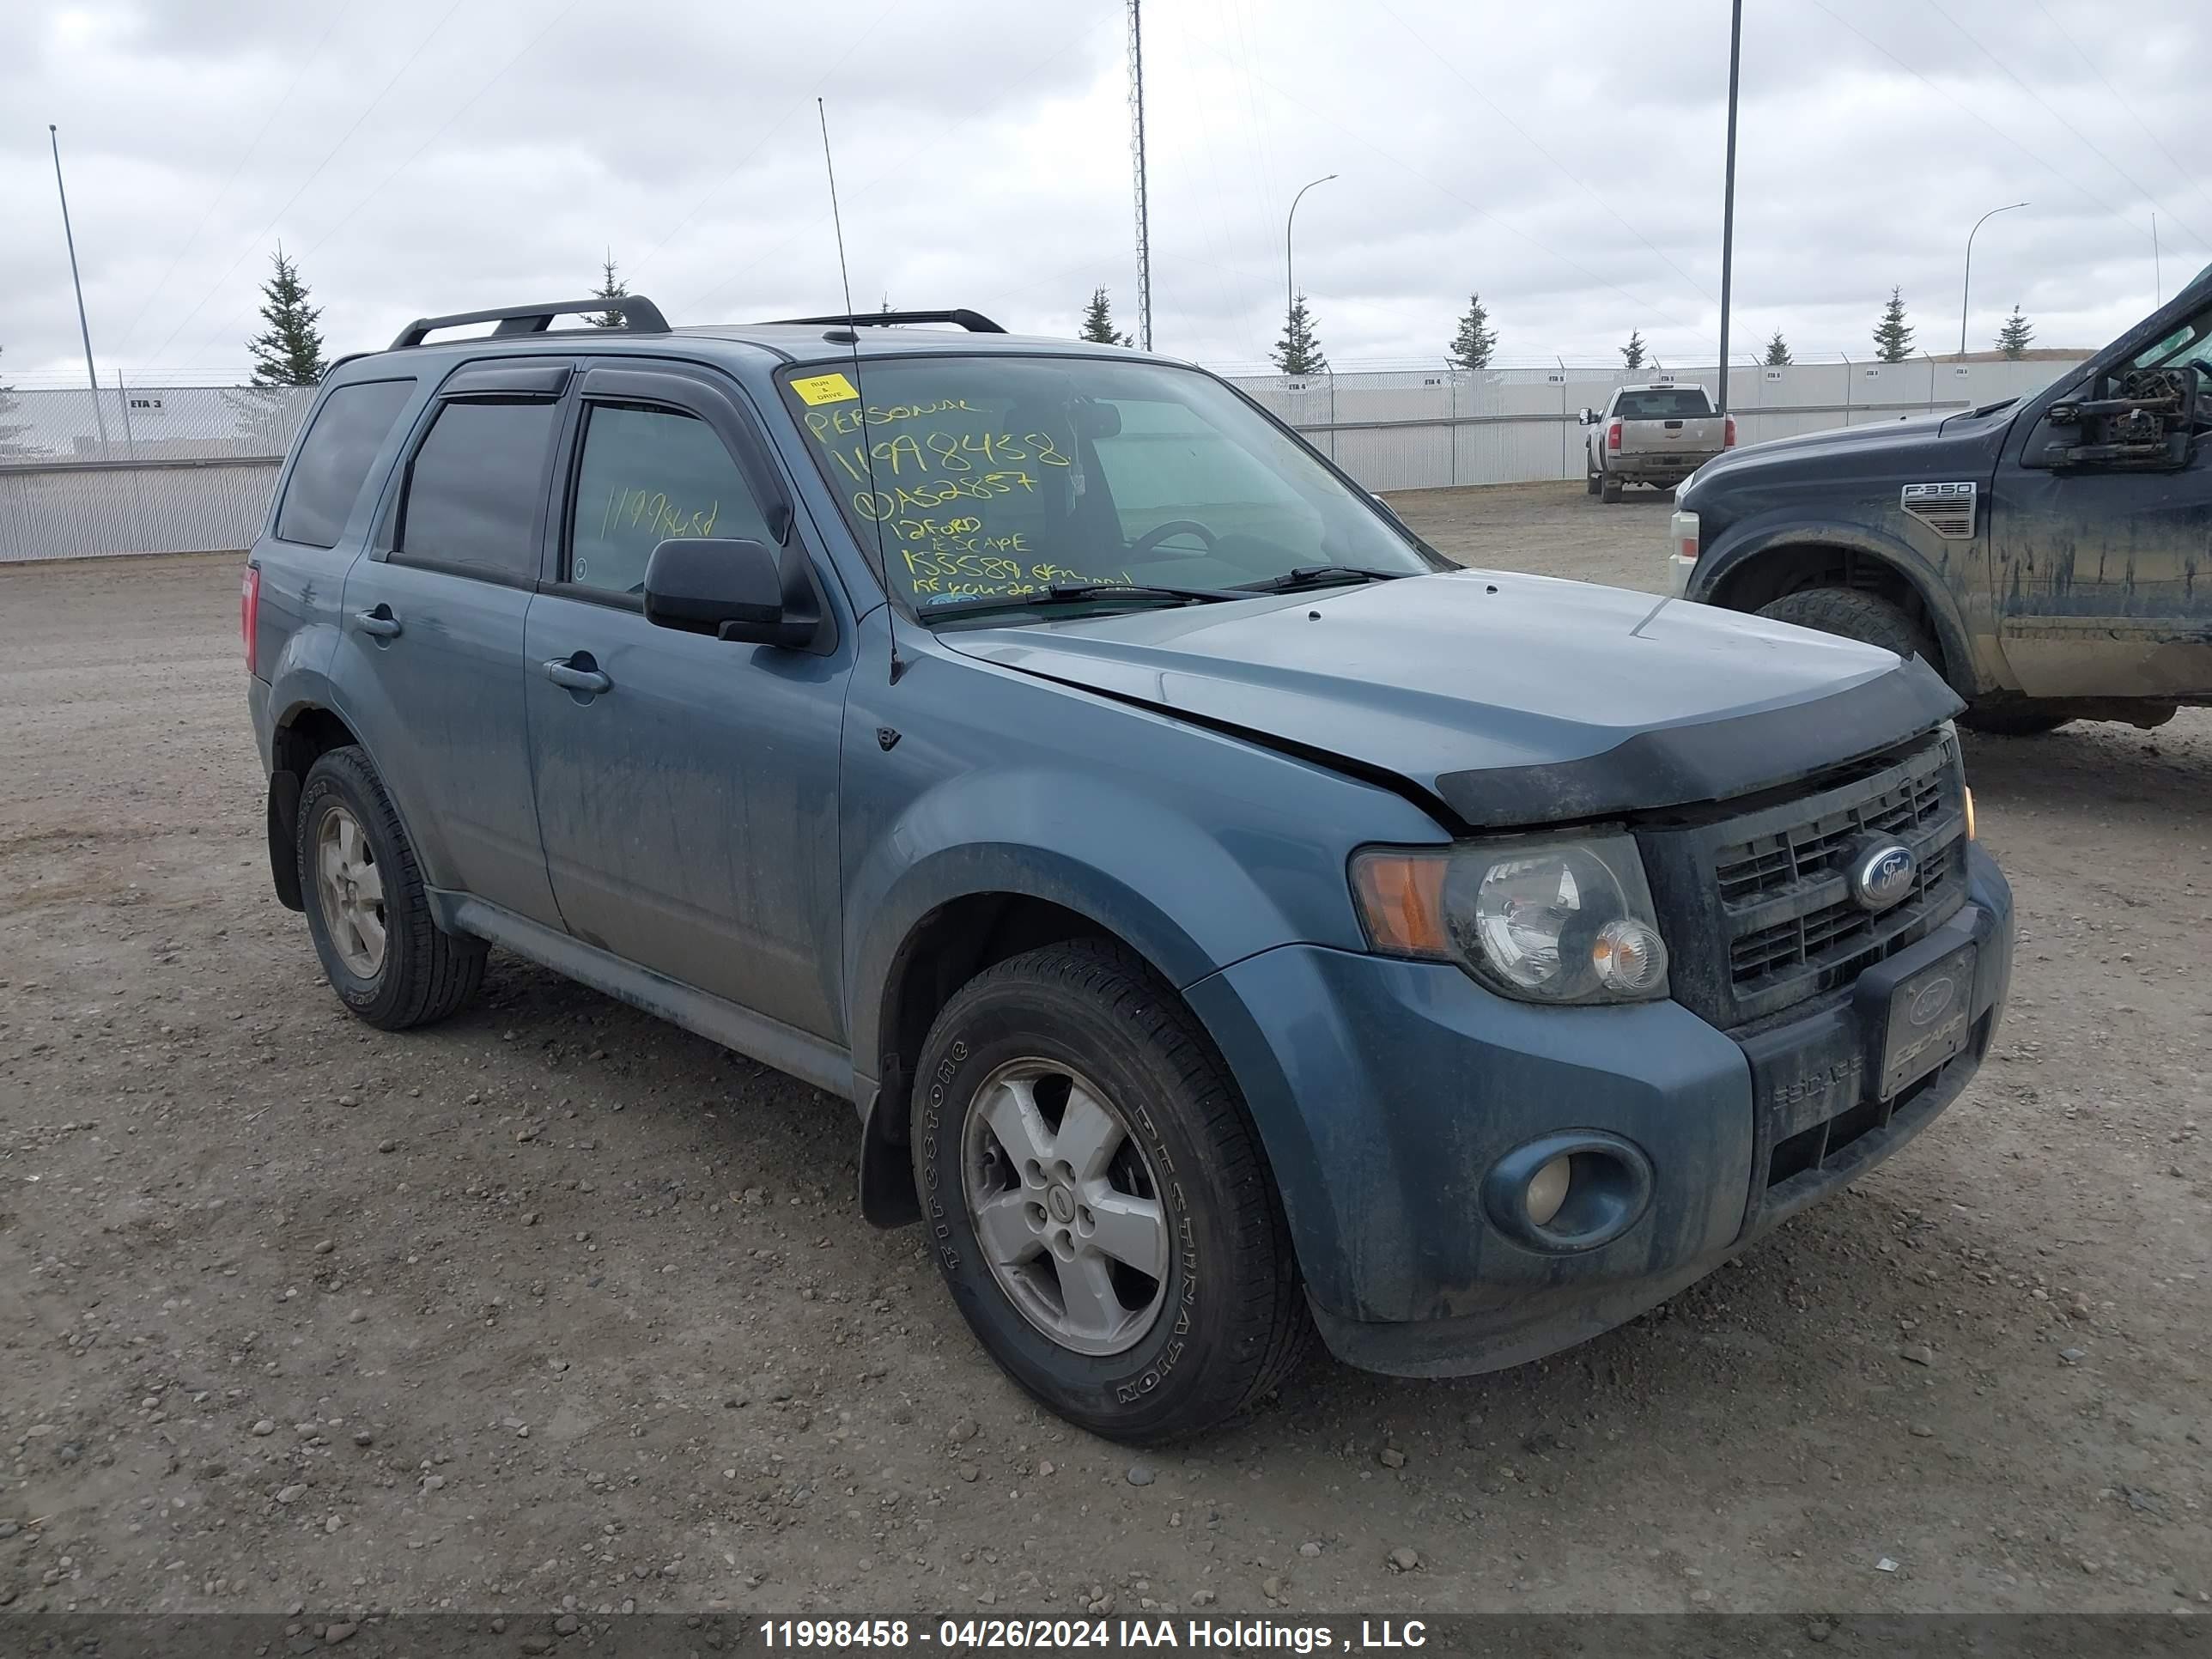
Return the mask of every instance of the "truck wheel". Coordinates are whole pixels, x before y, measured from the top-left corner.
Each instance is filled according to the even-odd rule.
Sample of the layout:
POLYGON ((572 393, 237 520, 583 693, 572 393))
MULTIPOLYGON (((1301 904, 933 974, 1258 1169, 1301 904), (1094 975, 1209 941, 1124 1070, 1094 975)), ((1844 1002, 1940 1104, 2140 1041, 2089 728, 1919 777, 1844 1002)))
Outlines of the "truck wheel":
POLYGON ((1969 708, 1957 717, 1958 725, 1986 735, 2017 737, 2043 735, 2073 723, 2072 717, 2045 713, 2031 703, 1969 708))
POLYGON ((1586 467, 1586 493, 1594 496, 1600 494, 1601 487, 1601 481, 1598 472, 1586 467))
POLYGON ((372 765, 359 748, 347 745, 325 753, 309 770, 299 805, 297 850, 300 884, 313 944, 333 990, 349 1010, 372 1025, 392 1031, 445 1018, 470 1001, 483 983, 487 949, 483 942, 445 933, 434 925, 411 846, 372 765))
POLYGON ((1302 1355, 1310 1326, 1279 1198, 1234 1085, 1196 1019, 1139 958, 1102 940, 1043 946, 994 967, 957 992, 933 1025, 921 1057, 912 1110, 914 1172, 939 1269, 969 1328, 1012 1380, 1069 1422, 1110 1439, 1144 1443, 1197 1432, 1231 1417, 1280 1384, 1302 1355))
POLYGON ((1622 498, 1622 483, 1617 477, 1607 475, 1601 477, 1599 492, 1602 501, 1607 503, 1618 503, 1622 498))
POLYGON ((1816 586, 1789 593, 1759 608, 1759 615, 1881 647, 1905 658, 1917 654, 1939 669, 1941 665, 1936 642, 1925 628, 1894 603, 1878 595, 1855 589, 1816 586))

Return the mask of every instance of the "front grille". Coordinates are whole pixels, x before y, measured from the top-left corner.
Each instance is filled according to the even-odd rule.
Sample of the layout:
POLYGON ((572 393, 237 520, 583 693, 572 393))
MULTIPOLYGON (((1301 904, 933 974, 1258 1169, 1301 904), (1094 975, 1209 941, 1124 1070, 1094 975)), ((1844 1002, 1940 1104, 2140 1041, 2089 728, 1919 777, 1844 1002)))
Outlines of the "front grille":
POLYGON ((1723 1029, 1738 1030, 1847 986, 1866 968, 1920 939, 1957 909, 1966 898, 1963 782, 1954 739, 1942 732, 1825 774, 1779 800, 1768 797, 1731 815, 1644 832, 1640 838, 1670 947, 1670 980, 1676 1000, 1723 1029), (1893 837, 1912 849, 1919 864, 1913 889, 1903 901, 1877 914, 1859 907, 1849 890, 1847 866, 1852 852, 1870 835, 1893 837))
POLYGON ((1740 904, 1841 866, 1855 838, 1869 831, 1902 836, 1938 817, 1943 807, 1943 793, 1940 778, 1931 774, 1908 779, 1870 800, 1853 804, 1814 822, 1790 826, 1746 843, 1723 848, 1716 856, 1715 883, 1723 903, 1740 904))
POLYGON ((1893 909, 1876 915, 1866 911, 1847 895, 1805 915, 1786 919, 1738 937, 1729 947, 1731 981, 1741 987, 1802 969, 1816 969, 1827 977, 1838 972, 1850 976, 1886 953, 1879 948, 1887 936, 1942 899, 1954 882, 1955 860, 1947 849, 1938 863, 1920 867, 1912 892, 1893 909))

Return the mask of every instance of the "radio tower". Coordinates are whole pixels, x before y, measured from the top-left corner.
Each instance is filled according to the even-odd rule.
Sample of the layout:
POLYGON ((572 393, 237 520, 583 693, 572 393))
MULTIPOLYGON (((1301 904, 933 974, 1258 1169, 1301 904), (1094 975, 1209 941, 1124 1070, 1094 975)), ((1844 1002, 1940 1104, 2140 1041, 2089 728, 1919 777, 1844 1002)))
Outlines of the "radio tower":
POLYGON ((1139 347, 1149 352, 1152 347, 1152 337, 1141 40, 1140 0, 1127 0, 1129 80, 1129 102, 1132 118, 1132 149, 1133 167, 1137 285, 1139 347))

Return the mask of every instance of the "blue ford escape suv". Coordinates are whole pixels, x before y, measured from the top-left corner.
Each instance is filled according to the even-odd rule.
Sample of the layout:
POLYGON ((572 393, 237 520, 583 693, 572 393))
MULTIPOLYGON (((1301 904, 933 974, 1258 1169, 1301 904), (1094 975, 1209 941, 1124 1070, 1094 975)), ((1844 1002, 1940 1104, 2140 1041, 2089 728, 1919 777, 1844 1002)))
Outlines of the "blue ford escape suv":
POLYGON ((1543 1355, 1630 1319, 1896 1149, 1954 1099, 1988 1049, 2009 978, 2011 898, 1975 835, 1947 688, 1926 665, 1868 645, 1671 599, 1450 564, 1331 465, 1217 377, 1128 349, 1014 337, 966 311, 678 330, 634 297, 616 329, 554 327, 601 301, 425 319, 331 373, 289 460, 244 578, 242 619, 276 896, 306 916, 331 987, 366 1021, 394 1030, 451 1015, 476 992, 496 944, 855 1102, 866 1218, 921 1225, 961 1314, 1016 1381, 1077 1425, 1132 1441, 1203 1429, 1275 1386, 1313 1331, 1350 1364, 1417 1376, 1476 1372, 1543 1355))

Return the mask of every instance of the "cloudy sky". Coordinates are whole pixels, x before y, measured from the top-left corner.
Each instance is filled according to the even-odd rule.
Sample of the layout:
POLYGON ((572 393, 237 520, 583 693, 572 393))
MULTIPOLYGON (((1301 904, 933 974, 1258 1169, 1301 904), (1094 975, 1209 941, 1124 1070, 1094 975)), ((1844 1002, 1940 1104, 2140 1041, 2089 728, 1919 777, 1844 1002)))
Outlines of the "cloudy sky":
MULTIPOLYGON (((313 287, 332 352, 381 345, 410 316, 586 293, 605 252, 678 323, 841 309, 814 97, 827 98, 856 304, 970 305, 1025 331, 1072 332, 1083 299, 1103 283, 1126 322, 1135 307, 1124 7, 1115 0, 845 0, 821 5, 704 0, 24 0, 0 8, 1 370, 21 386, 82 373, 46 124, 58 124, 94 345, 103 374, 240 371, 270 253, 281 241, 313 287)), ((1503 334, 1500 361, 1606 357, 1634 327, 1666 362, 1711 361, 1716 349, 1728 15, 1725 1, 1146 0, 1144 20, 1157 348, 1218 365, 1257 365, 1281 330, 1285 210, 1305 180, 1334 172, 1298 209, 1295 271, 1337 366, 1435 361, 1473 289, 1503 334)), ((1924 346, 1955 348, 1966 230, 1984 210, 2026 198, 1978 239, 1970 344, 1981 349, 2016 301, 2050 346, 2100 344, 2153 303, 2154 211, 2167 293, 2212 259, 2212 4, 2176 0, 1749 0, 1744 35, 1734 343, 1747 351, 1779 327, 1800 354, 1863 350, 1880 302, 1900 285, 1924 346)))

